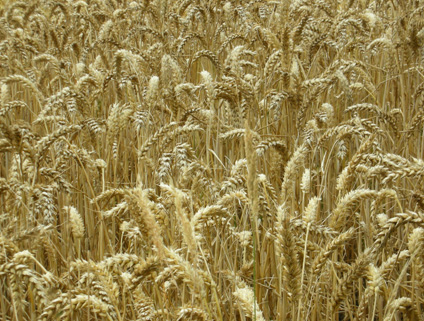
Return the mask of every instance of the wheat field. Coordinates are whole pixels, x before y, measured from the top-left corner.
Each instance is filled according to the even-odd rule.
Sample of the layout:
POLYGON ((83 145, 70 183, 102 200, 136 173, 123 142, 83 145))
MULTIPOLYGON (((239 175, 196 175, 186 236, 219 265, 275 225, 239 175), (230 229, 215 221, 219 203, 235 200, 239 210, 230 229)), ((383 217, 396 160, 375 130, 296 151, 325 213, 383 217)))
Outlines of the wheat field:
POLYGON ((176 320, 282 321, 287 320, 424 320, 424 0, 275 0, 133 0, 34 0, 21 2, 2 0, 0 4, 0 320, 176 320))

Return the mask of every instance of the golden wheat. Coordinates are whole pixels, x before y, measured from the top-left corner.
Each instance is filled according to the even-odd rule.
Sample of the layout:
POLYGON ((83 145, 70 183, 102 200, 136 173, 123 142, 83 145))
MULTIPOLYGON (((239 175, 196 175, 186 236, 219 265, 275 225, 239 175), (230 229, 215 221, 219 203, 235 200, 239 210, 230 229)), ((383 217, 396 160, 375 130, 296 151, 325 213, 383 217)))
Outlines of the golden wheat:
POLYGON ((0 320, 70 320, 423 320, 424 263, 423 234, 424 223, 423 62, 424 26, 422 1, 218 0, 116 0, 100 1, 0 0, 0 320))

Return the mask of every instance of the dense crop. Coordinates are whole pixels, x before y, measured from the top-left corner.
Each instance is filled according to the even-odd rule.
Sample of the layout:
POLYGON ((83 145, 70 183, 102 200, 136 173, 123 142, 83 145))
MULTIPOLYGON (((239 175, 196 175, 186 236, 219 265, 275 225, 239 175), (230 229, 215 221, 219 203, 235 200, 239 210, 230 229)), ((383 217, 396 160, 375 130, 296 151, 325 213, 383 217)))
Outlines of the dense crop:
POLYGON ((23 2, 3 1, 0 7, 0 320, 355 320, 424 320, 424 142, 423 138, 424 54, 424 1, 316 0, 247 1, 193 0, 108 0, 64 1, 35 0, 23 2))

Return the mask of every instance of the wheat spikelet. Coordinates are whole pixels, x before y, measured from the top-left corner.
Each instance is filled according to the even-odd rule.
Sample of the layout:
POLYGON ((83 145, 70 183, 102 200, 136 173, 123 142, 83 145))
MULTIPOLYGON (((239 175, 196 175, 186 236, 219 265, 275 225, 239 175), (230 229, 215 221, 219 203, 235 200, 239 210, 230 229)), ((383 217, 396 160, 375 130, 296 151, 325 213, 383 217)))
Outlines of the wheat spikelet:
POLYGON ((312 270, 315 275, 320 275, 320 272, 324 266, 327 260, 336 249, 344 244, 353 237, 354 237, 356 232, 354 228, 352 227, 343 233, 341 233, 329 243, 327 245, 325 249, 323 249, 320 253, 315 259, 312 266, 312 270))
POLYGON ((195 232, 196 236, 197 239, 201 239, 203 238, 201 232, 203 228, 203 227, 211 218, 218 217, 226 217, 228 214, 226 208, 220 205, 212 205, 207 207, 199 209, 193 217, 190 223, 192 227, 195 232))
POLYGON ((178 316, 177 320, 183 320, 187 318, 193 319, 204 320, 209 320, 207 314, 204 310, 198 307, 192 306, 185 306, 180 308, 177 316, 178 316))
POLYGON ((179 123, 175 122, 171 122, 165 126, 160 128, 161 129, 154 134, 148 139, 147 139, 139 150, 138 153, 138 157, 141 158, 145 157, 151 146, 152 146, 166 135, 167 132, 172 130, 179 123))
POLYGON ((337 230, 341 227, 345 225, 348 218, 347 215, 353 210, 356 203, 360 202, 365 199, 370 198, 376 198, 379 193, 373 190, 365 189, 358 189, 350 192, 345 195, 337 204, 336 208, 334 209, 330 223, 330 227, 331 227, 337 230))
POLYGON ((265 77, 270 75, 272 68, 274 68, 278 63, 281 58, 282 52, 281 50, 277 50, 269 56, 265 65, 264 73, 265 77))
POLYGON ((412 303, 411 299, 406 297, 402 297, 395 300, 391 303, 389 311, 386 314, 384 321, 393 320, 394 315, 397 311, 406 312, 409 314, 408 312, 412 312, 412 303))
POLYGON ((272 147, 279 151, 280 153, 284 153, 286 150, 286 146, 284 142, 280 141, 276 141, 266 140, 268 141, 263 141, 256 146, 256 152, 258 155, 259 156, 263 156, 266 150, 272 147))
POLYGON ((414 118, 411 120, 411 124, 408 129, 407 131, 408 131, 407 137, 410 138, 412 137, 413 133, 417 128, 424 120, 424 111, 422 110, 419 111, 419 112, 415 114, 414 118))
POLYGON ((216 55, 212 52, 208 50, 202 50, 200 51, 199 51, 194 55, 192 59, 192 63, 196 62, 196 61, 202 57, 207 57, 212 62, 218 73, 220 72, 222 68, 219 60, 216 55))
POLYGON ((125 195, 126 191, 125 189, 121 189, 117 188, 118 189, 110 189, 101 193, 91 200, 92 205, 93 204, 101 202, 105 200, 109 200, 108 201, 113 197, 117 196, 121 196, 121 197, 125 195))
POLYGON ((160 228, 156 221, 154 216, 151 210, 150 202, 147 198, 144 192, 140 188, 134 189, 136 190, 126 192, 126 196, 125 198, 128 205, 128 209, 139 214, 134 217, 139 225, 144 226, 145 232, 152 242, 156 248, 160 257, 163 253, 163 247, 164 247, 162 238, 160 234, 160 228))
POLYGON ((291 232, 290 219, 286 216, 288 215, 287 210, 280 207, 278 211, 278 217, 279 223, 277 239, 279 244, 279 251, 283 254, 283 258, 284 270, 283 269, 284 280, 287 286, 287 290, 290 294, 292 302, 296 302, 301 294, 300 273, 300 269, 297 252, 295 246, 294 238, 291 232))
POLYGON ((130 290, 131 289, 135 288, 144 281, 144 279, 153 274, 153 273, 158 271, 161 265, 161 263, 160 259, 156 256, 151 256, 153 257, 148 257, 144 262, 138 263, 134 266, 134 270, 133 270, 131 283, 129 286, 130 290))
POLYGON ((318 197, 313 197, 309 200, 308 204, 303 213, 303 218, 304 220, 307 224, 315 222, 316 220, 317 213, 319 204, 321 201, 322 200, 318 197))
POLYGON ((181 69, 176 60, 175 60, 169 55, 164 55, 161 60, 161 76, 160 78, 164 85, 165 86, 169 85, 170 83, 177 84, 181 83, 182 81, 182 73, 181 69))
POLYGON ((201 125, 193 124, 186 124, 178 127, 171 132, 168 132, 164 134, 162 143, 161 148, 165 148, 177 137, 190 134, 191 133, 204 131, 204 130, 201 125))
POLYGON ((0 244, 2 248, 2 256, 0 257, 1 259, 10 257, 17 253, 19 250, 15 244, 9 239, 0 234, 0 244))
POLYGON ((108 312, 109 310, 109 306, 96 297, 92 295, 78 294, 72 296, 70 300, 66 298, 69 296, 66 292, 61 297, 51 302, 49 306, 45 310, 41 316, 41 320, 49 320, 53 317, 56 317, 56 315, 60 310, 62 315, 68 317, 75 311, 87 309, 100 316, 108 319, 113 320, 112 319, 108 312))
POLYGON ((28 108, 28 106, 25 102, 21 101, 11 101, 7 103, 4 103, 1 109, 0 110, 0 116, 2 116, 6 115, 9 111, 20 108, 28 108))
POLYGON ((381 273, 380 269, 376 268, 372 263, 369 267, 368 276, 368 286, 365 291, 364 295, 359 305, 358 312, 358 320, 362 320, 366 318, 367 308, 373 296, 377 299, 377 296, 381 295, 384 289, 384 279, 381 273))
POLYGON ((375 136, 371 134, 368 139, 363 142, 356 153, 352 158, 347 166, 343 170, 337 179, 337 189, 342 190, 347 189, 351 183, 356 166, 361 162, 361 158, 364 157, 365 151, 371 147, 373 143, 375 136))
POLYGON ((171 192, 175 198, 175 203, 176 213, 181 225, 182 232, 184 240, 187 245, 190 252, 194 257, 194 261, 198 260, 197 259, 197 247, 196 238, 198 238, 195 233, 196 227, 192 222, 190 222, 189 218, 183 207, 182 203, 184 198, 184 194, 179 190, 175 188, 162 184, 160 188, 165 189, 171 192))
POLYGON ((123 131, 126 125, 126 124, 133 112, 129 106, 122 106, 119 104, 113 104, 111 108, 107 122, 107 137, 110 142, 115 139, 118 133, 123 131))
POLYGON ((159 273, 155 280, 155 282, 163 286, 163 291, 168 291, 172 286, 169 282, 165 282, 171 279, 178 281, 182 281, 189 286, 195 295, 194 298, 201 299, 205 294, 205 281, 211 281, 204 278, 204 274, 198 269, 193 266, 187 261, 183 259, 177 254, 173 251, 168 251, 167 254, 169 265, 159 273))
POLYGON ((395 254, 394 254, 385 261, 383 262, 379 268, 381 274, 383 278, 387 278, 392 271, 394 267, 397 263, 401 263, 406 259, 410 258, 410 253, 408 250, 404 250, 400 252, 395 254))
POLYGON ((20 83, 26 88, 32 91, 36 97, 40 102, 44 99, 43 95, 36 86, 31 80, 21 75, 13 75, 3 79, 2 83, 2 95, 3 97, 3 92, 4 90, 6 95, 6 90, 3 86, 6 85, 10 86, 11 84, 16 83, 20 83))
POLYGON ((71 125, 61 128, 54 132, 40 139, 37 143, 35 147, 37 151, 37 152, 35 156, 38 161, 39 161, 46 155, 44 155, 47 149, 57 140, 61 137, 74 132, 80 131, 82 127, 79 125, 71 125))
POLYGON ((377 106, 370 104, 359 104, 348 107, 345 112, 351 111, 349 112, 362 111, 369 111, 376 114, 377 116, 382 118, 382 119, 390 124, 397 135, 399 135, 399 130, 395 120, 394 117, 380 110, 377 106))
POLYGON ((424 239, 424 229, 421 227, 415 228, 412 232, 409 237, 408 247, 411 254, 412 266, 416 274, 418 283, 422 289, 424 278, 424 274, 422 269, 423 267, 423 250, 422 246, 424 239))
POLYGON ((343 278, 340 282, 335 293, 333 295, 331 299, 331 304, 333 313, 337 313, 341 303, 346 297, 352 289, 355 281, 359 278, 365 275, 367 270, 368 266, 372 260, 372 252, 368 249, 360 254, 348 272, 343 278))
POLYGON ((263 314, 254 298, 253 289, 246 287, 241 288, 237 288, 233 295, 241 310, 249 317, 256 320, 261 321, 265 320, 263 314))
POLYGON ((287 164, 284 173, 284 177, 281 189, 281 200, 286 203, 293 194, 293 188, 292 186, 297 173, 297 169, 302 165, 306 156, 309 151, 307 146, 304 144, 299 146, 294 153, 287 164))
POLYGON ((92 273, 87 273, 82 275, 78 283, 80 287, 84 287, 88 290, 87 292, 91 293, 100 299, 101 302, 107 304, 108 308, 108 313, 112 319, 117 319, 117 315, 112 306, 117 303, 113 297, 114 293, 104 286, 101 281, 96 281, 96 276, 92 273))
POLYGON ((391 235, 395 230, 404 225, 408 223, 412 223, 421 226, 423 225, 423 221, 422 217, 418 214, 414 212, 409 212, 405 213, 399 213, 394 217, 388 220, 382 227, 380 231, 376 237, 373 247, 373 255, 377 254, 386 244, 391 235))
POLYGON ((81 216, 77 210, 74 207, 70 206, 64 206, 64 211, 68 212, 69 216, 69 219, 72 230, 73 236, 78 239, 79 239, 83 238, 84 234, 84 224, 81 216))

